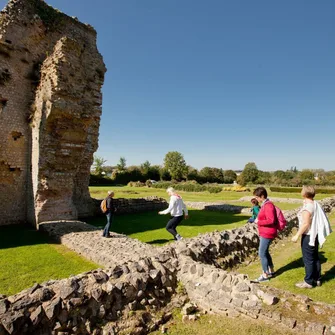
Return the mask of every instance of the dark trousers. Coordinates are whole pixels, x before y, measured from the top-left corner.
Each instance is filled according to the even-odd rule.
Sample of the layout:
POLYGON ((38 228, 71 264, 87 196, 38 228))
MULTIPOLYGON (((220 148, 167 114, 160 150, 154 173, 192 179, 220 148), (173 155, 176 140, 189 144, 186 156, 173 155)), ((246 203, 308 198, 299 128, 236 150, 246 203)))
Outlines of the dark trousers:
POLYGON ((113 218, 113 214, 110 212, 106 214, 107 222, 107 223, 104 228, 103 232, 103 236, 105 237, 109 236, 109 232, 111 224, 112 224, 113 218))
POLYGON ((273 268, 273 263, 272 258, 269 252, 269 248, 271 243, 273 239, 263 238, 265 237, 260 237, 259 252, 259 256, 261 260, 262 268, 264 273, 268 273, 269 271, 269 267, 273 268))
POLYGON ((318 253, 319 244, 318 242, 318 238, 316 235, 315 243, 314 247, 309 245, 310 240, 310 236, 303 234, 301 240, 301 245, 303 260, 305 267, 305 276, 304 281, 312 286, 314 281, 319 281, 321 278, 321 265, 318 253))
POLYGON ((176 230, 176 228, 178 225, 183 219, 183 214, 182 216, 178 216, 174 217, 170 220, 168 222, 166 226, 166 230, 173 235, 176 240, 176 235, 178 234, 176 230))

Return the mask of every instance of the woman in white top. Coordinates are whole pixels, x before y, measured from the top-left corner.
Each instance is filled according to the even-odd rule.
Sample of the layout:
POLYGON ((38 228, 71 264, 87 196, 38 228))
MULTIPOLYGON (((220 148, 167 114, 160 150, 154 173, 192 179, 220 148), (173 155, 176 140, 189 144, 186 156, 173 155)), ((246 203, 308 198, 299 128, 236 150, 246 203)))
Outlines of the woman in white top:
POLYGON ((167 231, 171 233, 173 236, 175 240, 181 240, 182 236, 181 235, 177 233, 176 228, 178 225, 183 219, 184 215, 186 220, 188 217, 188 211, 182 199, 175 191, 172 187, 170 187, 166 190, 170 197, 170 200, 169 207, 165 210, 159 212, 160 215, 171 213, 172 219, 169 220, 166 227, 167 231))
POLYGON ((303 282, 296 283, 296 286, 300 288, 313 288, 313 285, 321 286, 321 265, 318 253, 319 244, 318 235, 312 235, 315 241, 311 241, 311 233, 314 228, 311 224, 316 225, 316 220, 313 220, 316 205, 314 200, 315 194, 315 190, 313 186, 303 186, 301 194, 304 199, 304 203, 302 209, 298 212, 299 227, 298 232, 293 236, 292 241, 296 243, 301 235, 301 245, 303 260, 305 267, 305 277, 303 282))

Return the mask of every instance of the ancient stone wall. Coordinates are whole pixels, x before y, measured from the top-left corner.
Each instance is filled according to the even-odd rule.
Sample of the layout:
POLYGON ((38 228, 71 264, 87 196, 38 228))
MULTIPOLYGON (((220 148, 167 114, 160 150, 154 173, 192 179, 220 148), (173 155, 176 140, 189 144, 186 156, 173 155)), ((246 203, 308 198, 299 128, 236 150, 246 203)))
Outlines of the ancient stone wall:
MULTIPOLYGON (((114 203, 117 210, 117 215, 122 214, 127 214, 143 212, 154 211, 159 211, 167 208, 168 204, 165 199, 154 196, 148 196, 150 197, 140 198, 129 199, 123 198, 118 198, 114 199, 114 203)), ((100 206, 102 199, 92 199, 94 202, 94 215, 103 215, 100 206)))
MULTIPOLYGON (((154 313, 168 304, 176 291, 183 287, 191 301, 205 311, 227 315, 232 317, 241 315, 262 320, 307 334, 322 335, 335 334, 335 306, 312 301, 307 297, 253 283, 246 275, 234 272, 234 265, 241 262, 256 249, 258 243, 256 230, 248 224, 237 230, 212 233, 181 241, 159 248, 116 234, 110 239, 101 239, 101 232, 94 227, 78 222, 43 223, 41 228, 63 243, 84 256, 106 266, 106 269, 93 271, 58 281, 50 281, 9 297, 0 296, 0 334, 55 334, 59 333, 82 334, 147 334, 169 317, 160 312, 163 317, 158 320, 154 313)), ((285 236, 297 223, 296 210, 284 213, 289 222, 285 236)), ((324 210, 329 213, 335 206, 335 197, 320 201, 324 210)))
POLYGON ((96 46, 96 33, 93 28, 54 9, 41 0, 11 0, 0 15, 0 200, 0 224, 9 224, 29 221, 33 223, 56 219, 75 219, 79 216, 87 216, 92 214, 93 206, 88 190, 89 175, 94 153, 97 149, 102 97, 101 90, 106 69, 96 46))

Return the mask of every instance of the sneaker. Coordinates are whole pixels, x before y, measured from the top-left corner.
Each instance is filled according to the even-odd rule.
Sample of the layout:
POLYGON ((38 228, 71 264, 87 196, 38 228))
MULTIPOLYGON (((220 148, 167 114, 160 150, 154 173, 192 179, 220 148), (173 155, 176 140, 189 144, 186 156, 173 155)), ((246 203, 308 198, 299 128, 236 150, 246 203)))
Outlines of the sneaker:
POLYGON ((299 288, 304 288, 309 289, 313 288, 313 286, 309 284, 304 281, 302 282, 296 283, 295 286, 299 288))
POLYGON ((178 241, 183 239, 183 237, 181 235, 177 234, 176 237, 177 242, 178 241))
POLYGON ((256 282, 264 282, 269 281, 269 277, 262 276, 264 275, 262 274, 255 280, 253 281, 256 282))

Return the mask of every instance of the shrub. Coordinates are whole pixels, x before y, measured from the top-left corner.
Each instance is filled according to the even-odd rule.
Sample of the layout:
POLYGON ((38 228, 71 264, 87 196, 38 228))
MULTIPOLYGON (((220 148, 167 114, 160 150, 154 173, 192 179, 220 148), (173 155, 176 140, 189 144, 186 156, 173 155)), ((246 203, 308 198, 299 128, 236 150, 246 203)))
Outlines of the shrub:
POLYGON ((222 189, 221 187, 208 187, 208 189, 207 189, 209 193, 219 193, 223 190, 222 189))
POLYGON ((146 184, 140 181, 135 181, 137 182, 131 181, 127 184, 127 186, 134 187, 144 187, 146 184))
POLYGON ((223 191, 227 191, 244 192, 250 192, 250 189, 244 186, 238 185, 230 187, 225 187, 224 186, 223 191))
POLYGON ((89 185, 92 186, 100 186, 115 185, 115 183, 109 178, 102 177, 95 175, 91 174, 90 177, 89 185))
MULTIPOLYGON (((276 192, 293 193, 300 193, 302 189, 301 187, 270 187, 271 192, 276 192)), ((315 187, 316 193, 323 194, 335 194, 335 189, 333 188, 323 188, 315 187)))

